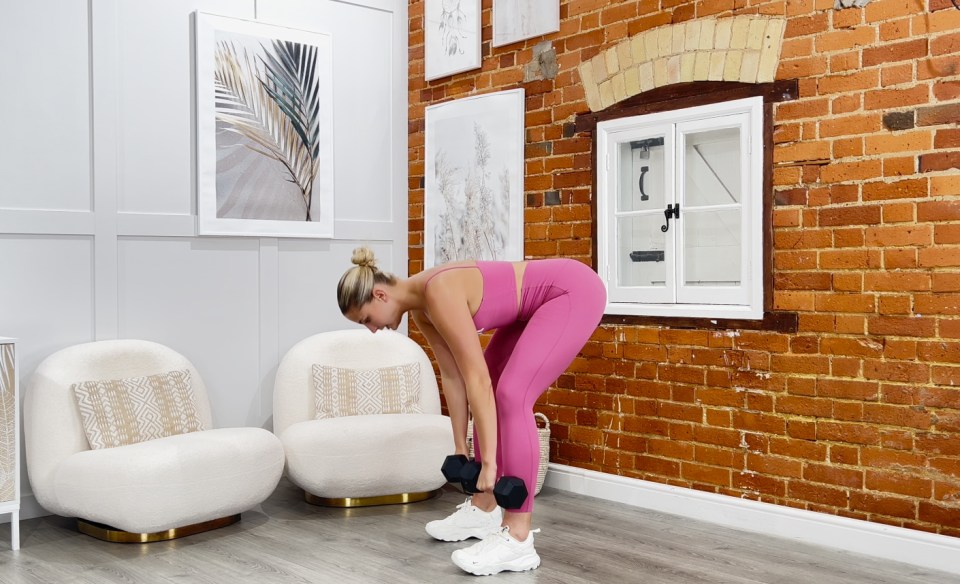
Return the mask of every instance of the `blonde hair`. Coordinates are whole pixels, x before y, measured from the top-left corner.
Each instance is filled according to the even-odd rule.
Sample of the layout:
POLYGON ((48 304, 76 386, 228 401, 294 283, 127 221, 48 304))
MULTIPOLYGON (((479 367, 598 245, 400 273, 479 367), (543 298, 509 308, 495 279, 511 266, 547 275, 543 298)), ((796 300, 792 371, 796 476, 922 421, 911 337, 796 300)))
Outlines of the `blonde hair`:
POLYGON ((398 279, 393 275, 380 271, 376 266, 376 262, 373 251, 364 246, 353 250, 351 261, 355 265, 347 270, 340 279, 337 288, 337 298, 341 313, 345 315, 351 308, 363 306, 372 299, 374 285, 379 283, 394 285, 398 279))

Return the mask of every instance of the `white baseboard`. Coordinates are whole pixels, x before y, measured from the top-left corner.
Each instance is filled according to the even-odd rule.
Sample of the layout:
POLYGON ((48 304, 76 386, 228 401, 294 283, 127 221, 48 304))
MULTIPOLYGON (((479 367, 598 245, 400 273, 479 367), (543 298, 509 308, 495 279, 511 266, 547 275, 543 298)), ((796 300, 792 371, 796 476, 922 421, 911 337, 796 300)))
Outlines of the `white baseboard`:
POLYGON ((32 493, 30 494, 21 495, 20 521, 50 515, 50 513, 38 503, 35 496, 32 493))
MULTIPOLYGON (((39 505, 34 494, 21 494, 20 502, 19 517, 20 521, 50 515, 48 511, 39 505)), ((9 523, 11 518, 10 514, 6 513, 0 516, 0 524, 9 523)))
POLYGON ((960 539, 908 529, 699 491, 551 463, 544 481, 545 485, 569 492, 718 524, 732 528, 780 537, 953 573, 960 574, 960 539))

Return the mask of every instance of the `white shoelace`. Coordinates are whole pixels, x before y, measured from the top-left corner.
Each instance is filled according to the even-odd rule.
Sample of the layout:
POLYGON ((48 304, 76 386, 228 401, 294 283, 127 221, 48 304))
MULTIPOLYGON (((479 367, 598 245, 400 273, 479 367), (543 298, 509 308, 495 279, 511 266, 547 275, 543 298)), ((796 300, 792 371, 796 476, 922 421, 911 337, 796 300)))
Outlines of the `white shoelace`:
MULTIPOLYGON (((495 545, 501 541, 505 542, 509 544, 511 540, 517 543, 523 543, 509 535, 510 530, 509 526, 503 526, 498 530, 490 534, 475 545, 478 552, 487 550, 491 546, 495 545)), ((539 533, 541 529, 537 528, 538 529, 531 529, 529 533, 539 533)))
POLYGON ((501 541, 505 541, 510 537, 508 534, 509 530, 509 526, 502 526, 499 530, 492 533, 482 539, 479 543, 475 544, 477 553, 484 552, 491 547, 496 546, 501 541))

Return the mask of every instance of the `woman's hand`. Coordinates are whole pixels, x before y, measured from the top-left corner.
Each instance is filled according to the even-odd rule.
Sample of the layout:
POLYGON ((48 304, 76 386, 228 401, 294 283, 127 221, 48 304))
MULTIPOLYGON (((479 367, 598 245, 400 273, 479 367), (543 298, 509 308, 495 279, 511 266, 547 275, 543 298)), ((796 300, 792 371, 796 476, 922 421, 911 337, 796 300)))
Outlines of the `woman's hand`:
POLYGON ((495 464, 484 461, 482 465, 481 471, 477 481, 477 490, 483 492, 492 492, 494 488, 497 478, 497 467, 495 464))

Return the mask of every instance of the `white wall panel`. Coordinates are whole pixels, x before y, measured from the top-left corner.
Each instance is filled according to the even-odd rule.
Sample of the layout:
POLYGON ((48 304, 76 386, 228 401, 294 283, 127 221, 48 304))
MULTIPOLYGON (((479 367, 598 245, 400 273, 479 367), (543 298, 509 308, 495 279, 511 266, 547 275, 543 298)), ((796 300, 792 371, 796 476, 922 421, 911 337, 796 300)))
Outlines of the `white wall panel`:
MULTIPOLYGON (((169 0, 162 2, 117 2, 116 62, 119 72, 118 150, 120 154, 118 208, 119 212, 189 214, 193 211, 194 100, 193 57, 194 32, 192 15, 195 10, 228 16, 253 19, 255 0, 169 0)), ((112 3, 103 3, 104 9, 112 3)))
MULTIPOLYGON (((352 266, 351 259, 352 251, 363 243, 352 241, 338 241, 330 243, 292 241, 280 241, 279 266, 279 323, 279 346, 281 356, 297 342, 308 336, 321 332, 359 327, 340 315, 336 297, 336 286, 345 270, 352 266)), ((389 241, 378 244, 367 244, 374 252, 380 268, 386 272, 399 273, 398 267, 389 241)))
MULTIPOLYGON (((336 220, 341 221, 395 221, 395 169, 393 165, 394 132, 398 125, 390 116, 395 99, 405 100, 405 92, 398 96, 392 87, 396 56, 394 31, 396 14, 377 8, 346 2, 320 2, 313 0, 262 0, 257 4, 258 18, 266 22, 327 33, 332 36, 334 67, 335 198, 336 220)), ((400 129, 406 131, 405 123, 400 129)))
POLYGON ((0 208, 86 211, 91 208, 89 63, 87 2, 71 0, 4 1, 0 25, 0 75, 3 79, 0 94, 0 123, 3 139, 0 143, 0 208))
POLYGON ((93 330, 93 313, 92 238, 68 236, 12 236, 0 235, 0 308, 0 336, 19 337, 18 351, 21 367, 21 382, 24 387, 37 365, 50 354, 67 346, 92 340, 93 330))
POLYGON ((163 343, 183 354, 194 363, 208 387, 215 424, 222 427, 260 425, 262 416, 258 394, 259 370, 259 243, 257 239, 122 238, 118 244, 119 278, 119 338, 141 338, 163 343))

